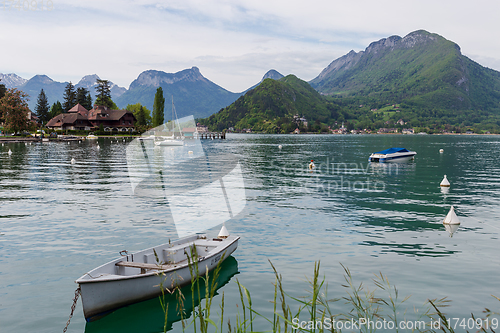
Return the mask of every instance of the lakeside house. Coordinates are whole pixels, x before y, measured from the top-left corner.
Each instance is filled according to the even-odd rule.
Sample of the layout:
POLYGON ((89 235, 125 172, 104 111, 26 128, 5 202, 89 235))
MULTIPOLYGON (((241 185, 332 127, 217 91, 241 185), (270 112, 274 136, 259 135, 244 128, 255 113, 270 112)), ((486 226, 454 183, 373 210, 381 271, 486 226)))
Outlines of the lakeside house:
POLYGON ((134 125, 136 121, 135 117, 131 111, 125 110, 111 110, 104 106, 94 105, 93 109, 88 110, 79 104, 77 104, 66 113, 60 114, 53 118, 47 123, 47 127, 52 129, 67 130, 93 130, 98 129, 102 125, 105 131, 131 132, 135 130, 134 125))
POLYGON ((412 128, 406 128, 402 130, 402 134, 414 134, 414 129, 412 128))

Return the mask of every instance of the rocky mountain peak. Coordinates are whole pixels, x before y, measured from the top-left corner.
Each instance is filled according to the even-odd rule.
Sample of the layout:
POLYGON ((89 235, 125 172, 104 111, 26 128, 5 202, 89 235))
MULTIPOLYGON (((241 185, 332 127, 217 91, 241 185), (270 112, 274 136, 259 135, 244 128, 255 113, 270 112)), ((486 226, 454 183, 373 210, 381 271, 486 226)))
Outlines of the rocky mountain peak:
POLYGON ((13 73, 8 74, 4 74, 0 73, 0 84, 4 84, 7 89, 12 88, 16 88, 20 86, 26 82, 27 80, 13 73))
POLYGON ((93 75, 87 75, 82 78, 78 83, 76 86, 81 87, 88 89, 96 85, 96 81, 101 78, 96 74, 91 74, 93 75))
POLYGON ((261 82, 266 79, 269 78, 276 80, 278 80, 284 77, 282 74, 277 71, 273 69, 271 69, 264 75, 261 81, 261 82))
POLYGON ((191 69, 187 69, 174 73, 167 73, 162 71, 152 70, 148 70, 143 72, 139 75, 137 79, 132 82, 129 89, 132 89, 138 86, 148 86, 159 87, 163 83, 169 84, 173 84, 180 81, 206 81, 207 79, 202 75, 197 67, 192 67, 191 69))

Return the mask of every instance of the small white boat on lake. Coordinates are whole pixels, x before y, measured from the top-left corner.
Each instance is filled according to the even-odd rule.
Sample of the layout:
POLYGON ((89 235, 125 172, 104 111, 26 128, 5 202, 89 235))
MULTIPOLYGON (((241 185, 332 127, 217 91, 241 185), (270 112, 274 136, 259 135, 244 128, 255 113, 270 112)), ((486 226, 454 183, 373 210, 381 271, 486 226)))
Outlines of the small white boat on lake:
POLYGON ((84 315, 87 321, 91 321, 100 317, 121 307, 159 296, 162 292, 161 288, 172 290, 173 287, 186 285, 191 283, 191 274, 189 264, 193 265, 197 257, 198 274, 202 276, 213 269, 233 253, 237 248, 239 237, 227 235, 227 231, 224 225, 218 238, 208 238, 203 233, 181 239, 175 242, 164 244, 138 252, 124 255, 90 271, 75 281, 80 285, 84 315))
POLYGON ((371 162, 405 162, 413 159, 417 153, 414 151, 410 151, 405 148, 390 148, 385 150, 377 152, 371 154, 368 160, 371 162))
POLYGON ((173 136, 169 137, 164 137, 163 139, 156 141, 155 140, 155 145, 160 146, 183 146, 184 144, 184 140, 180 139, 177 139, 173 136))
POLYGON ((90 135, 87 135, 86 139, 90 140, 94 140, 98 139, 98 137, 92 133, 88 134, 90 135))
POLYGON ((172 117, 171 126, 170 130, 172 134, 171 136, 163 137, 162 136, 160 140, 156 141, 155 140, 155 145, 160 146, 183 146, 184 144, 184 139, 177 116, 173 100, 173 95, 172 97, 172 117), (181 136, 175 137, 175 128, 176 124, 178 128, 178 134, 179 132, 181 136))

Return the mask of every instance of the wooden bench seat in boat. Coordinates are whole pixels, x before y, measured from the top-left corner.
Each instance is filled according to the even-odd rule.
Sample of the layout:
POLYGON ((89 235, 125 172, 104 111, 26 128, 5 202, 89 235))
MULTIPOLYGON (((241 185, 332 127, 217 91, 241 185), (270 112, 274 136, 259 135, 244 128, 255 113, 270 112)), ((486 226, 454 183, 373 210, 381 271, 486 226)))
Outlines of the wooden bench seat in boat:
POLYGON ((131 262, 125 261, 121 261, 117 263, 114 265, 118 266, 136 268, 140 268, 141 270, 141 274, 147 273, 146 272, 146 270, 163 270, 167 269, 173 266, 169 265, 161 265, 149 263, 131 262))

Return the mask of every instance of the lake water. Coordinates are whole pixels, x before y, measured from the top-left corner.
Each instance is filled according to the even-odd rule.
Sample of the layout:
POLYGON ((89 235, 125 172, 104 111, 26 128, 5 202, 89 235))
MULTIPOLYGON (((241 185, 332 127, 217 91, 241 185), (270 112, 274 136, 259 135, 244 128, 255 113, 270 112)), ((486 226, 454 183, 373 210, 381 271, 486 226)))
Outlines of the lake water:
MULTIPOLYGON (((242 165, 247 197, 245 210, 226 224, 230 232, 241 236, 240 244, 232 259, 224 267, 223 285, 214 299, 216 313, 223 292, 226 308, 224 316, 233 322, 238 310, 239 294, 236 279, 250 291, 255 310, 271 318, 274 281, 270 259, 282 275, 286 291, 295 296, 306 296, 315 261, 321 261, 321 274, 328 283, 329 294, 332 298, 345 296, 343 265, 349 268, 356 282, 373 289, 373 275, 382 272, 403 296, 412 295, 400 310, 407 308, 411 319, 414 307, 421 309, 428 298, 448 297, 452 302, 445 312, 453 318, 470 318, 471 312, 481 317, 484 307, 499 311, 500 303, 490 295, 499 296, 500 254, 499 247, 500 217, 500 136, 364 135, 233 135, 222 141, 203 141, 204 150, 214 153, 232 153, 238 156, 242 165), (367 159, 371 152, 390 147, 405 147, 418 152, 414 162, 396 164, 368 164, 367 159), (452 204, 462 224, 452 238, 441 223, 452 204), (452 184, 448 193, 442 191, 439 185, 445 173, 452 184), (306 166, 313 158, 318 168, 310 173, 306 166)), ((118 256, 120 250, 136 251, 160 244, 177 237, 166 202, 133 196, 129 180, 125 153, 128 142, 100 138, 98 142, 33 144, 8 143, 0 147, 0 332, 53 332, 62 330, 68 318, 76 285, 74 281, 87 271, 118 256)), ((163 330, 162 313, 156 299, 119 310, 97 322, 85 324, 80 300, 67 332, 159 332, 163 330)), ((263 321, 257 321, 255 329, 269 329, 263 321)), ((179 322, 174 322, 171 329, 176 332, 183 330, 179 322)), ((339 312, 350 310, 339 301, 336 305, 339 312)), ((208 232, 214 235, 219 231, 217 226, 208 232)))

